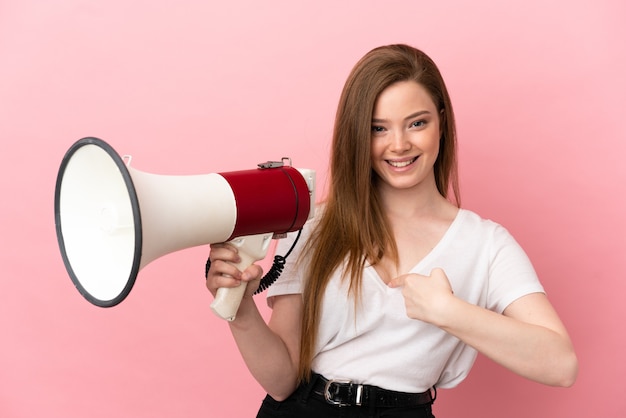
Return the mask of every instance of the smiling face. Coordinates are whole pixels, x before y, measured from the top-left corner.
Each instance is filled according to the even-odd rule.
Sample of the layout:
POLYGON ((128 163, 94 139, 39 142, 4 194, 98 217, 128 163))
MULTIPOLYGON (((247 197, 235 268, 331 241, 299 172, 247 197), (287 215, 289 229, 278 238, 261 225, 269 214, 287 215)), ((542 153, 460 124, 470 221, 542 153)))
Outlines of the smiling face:
POLYGON ((415 81, 401 81, 391 85, 381 92, 376 100, 372 116, 371 149, 372 167, 380 179, 379 187, 383 189, 415 189, 432 187, 436 188, 433 168, 439 153, 439 145, 441 133, 439 113, 436 106, 427 91, 415 81))

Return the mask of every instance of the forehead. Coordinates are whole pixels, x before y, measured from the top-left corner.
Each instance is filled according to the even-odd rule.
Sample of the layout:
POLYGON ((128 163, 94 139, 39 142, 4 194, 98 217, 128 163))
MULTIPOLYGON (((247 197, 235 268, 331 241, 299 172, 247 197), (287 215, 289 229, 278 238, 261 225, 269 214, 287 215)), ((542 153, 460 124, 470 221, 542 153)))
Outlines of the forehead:
POLYGON ((436 112, 436 106, 428 91, 420 84, 412 80, 410 81, 402 81, 392 84, 386 88, 378 95, 374 107, 374 114, 384 114, 388 113, 393 114, 399 112, 411 112, 425 110, 436 112))

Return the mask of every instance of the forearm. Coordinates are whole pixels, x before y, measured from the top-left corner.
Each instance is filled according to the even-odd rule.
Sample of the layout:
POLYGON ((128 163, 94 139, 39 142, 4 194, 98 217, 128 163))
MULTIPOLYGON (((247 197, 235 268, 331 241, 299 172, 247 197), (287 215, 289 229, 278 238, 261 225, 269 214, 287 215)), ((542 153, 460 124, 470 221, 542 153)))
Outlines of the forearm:
POLYGON ((251 374, 266 391, 271 396, 277 400, 285 399, 295 390, 297 372, 291 355, 284 341, 268 326, 251 298, 244 298, 234 321, 229 323, 232 334, 243 358, 251 374))
POLYGON ((564 329, 555 330, 539 324, 524 321, 496 313, 454 298, 439 320, 438 327, 460 339, 497 363, 524 377, 544 384, 556 386, 571 386, 576 378, 577 370, 577 360, 571 342, 564 329))

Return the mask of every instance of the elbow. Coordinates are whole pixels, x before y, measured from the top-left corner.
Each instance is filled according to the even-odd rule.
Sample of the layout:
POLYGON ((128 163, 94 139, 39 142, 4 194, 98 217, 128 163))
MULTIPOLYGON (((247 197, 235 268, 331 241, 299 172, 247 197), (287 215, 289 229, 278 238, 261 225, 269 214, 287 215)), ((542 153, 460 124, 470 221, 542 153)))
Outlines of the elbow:
POLYGON ((273 399, 278 402, 282 402, 286 400, 288 397, 289 396, 284 396, 277 394, 267 394, 273 399))
POLYGON ((578 360, 574 352, 572 352, 567 355, 567 358, 563 358, 560 364, 558 375, 553 383, 553 386, 568 388, 573 386, 576 381, 578 373, 578 360))
POLYGON ((268 393, 269 396, 273 399, 278 402, 282 402, 286 400, 292 393, 293 392, 289 393, 284 392, 282 393, 277 392, 275 393, 268 393))
POLYGON ((278 402, 282 402, 289 398, 297 388, 295 384, 291 385, 287 385, 282 387, 265 388, 268 395, 273 399, 278 402))
POLYGON ((578 364, 577 360, 573 363, 575 363, 571 368, 568 373, 564 374, 564 375, 560 383, 561 383, 561 387, 569 387, 573 386, 577 378, 578 372, 578 364))

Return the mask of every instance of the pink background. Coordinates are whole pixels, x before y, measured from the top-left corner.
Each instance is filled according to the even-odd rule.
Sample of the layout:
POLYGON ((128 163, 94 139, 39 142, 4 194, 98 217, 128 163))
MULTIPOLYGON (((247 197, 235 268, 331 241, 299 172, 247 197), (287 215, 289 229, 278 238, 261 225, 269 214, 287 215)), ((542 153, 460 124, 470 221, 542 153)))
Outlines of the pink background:
POLYGON ((135 169, 164 174, 193 174, 254 168, 256 163, 289 155, 297 166, 317 169, 322 188, 336 102, 349 69, 366 51, 381 44, 404 42, 423 48, 440 65, 455 104, 460 138, 461 181, 464 206, 507 226, 529 253, 553 302, 570 331, 580 358, 580 376, 572 389, 556 389, 530 383, 480 357, 470 377, 455 390, 441 391, 436 406, 437 417, 616 417, 625 415, 626 336, 625 193, 626 27, 626 4, 622 0, 477 2, 357 1, 176 1, 0 0, 0 113, 1 169, 0 316, 0 417, 253 417, 263 394, 244 367, 224 322, 212 316, 202 276, 207 248, 188 249, 157 260, 142 271, 131 297, 114 309, 93 308, 75 290, 63 267, 54 230, 53 195, 58 166, 68 146, 83 136, 98 136, 124 154, 132 154, 135 169))

